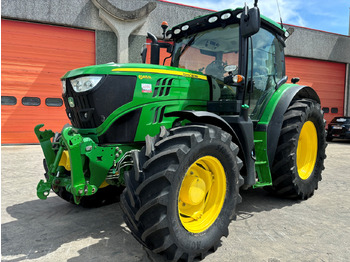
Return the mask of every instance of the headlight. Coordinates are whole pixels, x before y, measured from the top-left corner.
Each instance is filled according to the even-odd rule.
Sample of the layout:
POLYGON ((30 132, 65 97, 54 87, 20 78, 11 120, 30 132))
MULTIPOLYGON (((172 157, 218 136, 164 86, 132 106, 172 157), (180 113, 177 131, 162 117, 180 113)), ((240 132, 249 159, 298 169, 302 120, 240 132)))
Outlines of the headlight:
POLYGON ((62 80, 61 79, 62 85, 62 93, 65 94, 66 92, 66 79, 62 80))
POLYGON ((70 80, 72 86, 75 92, 84 92, 90 90, 96 86, 102 78, 102 76, 83 76, 85 77, 81 77, 73 79, 70 80))

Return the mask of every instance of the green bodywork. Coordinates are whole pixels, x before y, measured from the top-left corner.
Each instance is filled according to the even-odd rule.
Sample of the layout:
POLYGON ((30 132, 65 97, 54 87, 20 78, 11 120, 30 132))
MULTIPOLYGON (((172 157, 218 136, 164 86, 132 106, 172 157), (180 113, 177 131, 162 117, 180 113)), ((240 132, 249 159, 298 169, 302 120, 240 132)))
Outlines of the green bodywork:
MULTIPOLYGON (((81 197, 95 194, 101 186, 105 186, 105 181, 109 179, 116 180, 118 184, 123 184, 124 171, 132 165, 132 150, 140 150, 144 144, 146 135, 154 136, 159 134, 161 125, 168 129, 173 127, 177 117, 160 117, 159 113, 161 110, 165 114, 169 112, 188 110, 201 111, 207 111, 207 102, 211 99, 210 86, 207 76, 199 72, 174 67, 144 64, 120 64, 110 63, 102 65, 91 66, 72 70, 65 74, 62 79, 72 78, 84 75, 122 75, 135 76, 137 79, 132 101, 117 108, 105 119, 101 125, 95 128, 78 129, 73 127, 67 127, 62 130, 60 140, 53 142, 51 141, 55 134, 50 130, 39 130, 45 125, 41 124, 35 127, 35 131, 44 153, 48 169, 46 182, 41 180, 37 187, 37 194, 39 198, 46 199, 51 189, 57 191, 59 187, 63 187, 74 196, 75 203, 79 204, 81 197), (137 109, 142 109, 134 139, 126 144, 99 144, 99 137, 105 133, 119 118, 137 109), (172 79, 171 92, 165 95, 160 89, 165 87, 160 86, 159 80, 172 79), (67 170, 59 164, 64 151, 68 152, 71 170, 67 170), (142 88, 146 85, 151 86, 152 91, 146 91, 142 88), (159 91, 155 96, 155 88, 159 88, 159 91)), ((255 164, 258 180, 254 187, 260 187, 272 184, 267 151, 267 132, 254 132, 254 139, 256 158, 255 164)), ((258 124, 268 125, 277 104, 286 89, 293 87, 289 84, 283 84, 271 97, 258 124)), ((279 30, 285 31, 280 25, 267 18, 261 17, 279 30)))
MULTIPOLYGON (((272 185, 272 181, 269 163, 267 148, 268 148, 267 143, 268 143, 267 138, 267 132, 255 131, 254 134, 254 140, 256 156, 255 166, 258 177, 258 180, 255 185, 253 185, 254 188, 268 186, 272 185)), ((266 106, 263 114, 258 123, 260 125, 265 125, 267 126, 270 122, 276 107, 281 98, 286 91, 290 88, 298 85, 292 84, 284 84, 276 90, 273 94, 271 98, 266 106)))
POLYGON ((154 113, 156 109, 166 105, 164 113, 181 110, 205 110, 207 102, 210 96, 209 84, 207 81, 193 77, 183 77, 189 75, 200 75, 205 79, 207 78, 201 73, 179 68, 164 66, 159 66, 144 64, 120 64, 111 63, 107 64, 86 67, 73 70, 64 75, 63 79, 75 77, 81 75, 134 75, 137 79, 133 100, 129 103, 125 104, 118 108, 111 114, 106 119, 100 126, 95 129, 81 129, 78 133, 87 134, 97 142, 97 136, 104 134, 113 123, 119 118, 135 109, 142 108, 142 113, 140 119, 139 127, 136 134, 135 141, 144 141, 145 136, 148 134, 152 136, 158 134, 160 126, 164 126, 170 128, 175 118, 165 118, 162 123, 154 122, 154 113), (153 92, 157 85, 157 79, 172 78, 172 86, 170 95, 158 95, 153 98, 153 92), (152 84, 152 92, 142 92, 142 84, 152 84), (173 71, 181 72, 184 76, 172 75, 173 71), (153 69, 162 73, 152 73, 153 69), (126 71, 112 71, 122 69, 126 71), (127 71, 129 69, 133 71, 127 71))
POLYGON ((60 187, 64 187, 69 192, 73 194, 75 203, 79 203, 82 196, 88 196, 95 193, 105 180, 108 174, 113 175, 118 175, 118 161, 125 157, 126 153, 132 150, 139 149, 140 145, 135 144, 127 145, 99 146, 90 137, 84 137, 80 134, 74 128, 70 127, 65 128, 61 134, 61 138, 57 144, 51 143, 50 139, 55 136, 51 130, 39 131, 43 125, 39 125, 35 127, 35 132, 38 138, 45 156, 46 162, 48 168, 47 181, 41 180, 37 187, 37 196, 41 199, 46 199, 49 194, 50 189, 56 190, 60 187), (71 170, 69 175, 67 175, 64 167, 59 165, 64 149, 68 151, 71 170))
POLYGON ((210 96, 209 84, 205 76, 197 72, 170 67, 141 64, 104 64, 106 65, 93 66, 72 70, 65 75, 63 79, 86 74, 101 75, 113 74, 118 75, 134 75, 137 79, 136 85, 132 101, 123 105, 110 114, 101 125, 93 129, 80 129, 69 127, 63 129, 59 142, 55 143, 50 142, 55 134, 50 130, 40 131, 42 124, 35 127, 35 131, 44 153, 48 169, 48 178, 45 183, 42 179, 37 186, 37 194, 39 198, 46 199, 51 188, 65 187, 67 191, 73 194, 75 202, 79 203, 81 197, 94 194, 109 175, 118 175, 118 181, 124 181, 122 170, 118 170, 118 166, 122 166, 124 161, 129 159, 131 150, 139 150, 142 146, 146 136, 158 134, 161 126, 171 128, 176 118, 172 117, 159 119, 159 109, 164 107, 164 113, 185 110, 205 110, 210 96), (112 124, 127 113, 140 108, 142 110, 135 137, 131 143, 126 144, 98 145, 98 137, 104 134, 112 124), (153 90, 157 87, 157 80, 167 78, 172 78, 171 92, 167 95, 158 93, 155 97, 153 90), (64 149, 68 151, 71 171, 67 176, 63 166, 58 166, 64 149), (153 88, 152 92, 143 92, 141 84, 151 84, 153 88), (137 70, 137 72, 129 71, 112 71, 121 68, 125 70, 137 70))

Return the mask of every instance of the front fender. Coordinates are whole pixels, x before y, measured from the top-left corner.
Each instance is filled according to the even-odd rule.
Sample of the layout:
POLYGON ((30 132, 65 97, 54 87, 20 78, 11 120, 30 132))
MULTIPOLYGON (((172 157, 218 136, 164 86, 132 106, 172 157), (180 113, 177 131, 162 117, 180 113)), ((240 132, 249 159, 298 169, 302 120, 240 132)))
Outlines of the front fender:
POLYGON ((232 116, 227 116, 225 119, 213 113, 205 111, 176 111, 165 114, 165 116, 170 117, 178 117, 181 119, 185 119, 197 123, 210 124, 219 127, 228 133, 232 135, 232 141, 237 144, 240 149, 239 157, 241 157, 244 162, 244 167, 246 171, 245 182, 246 185, 253 185, 255 182, 255 175, 254 160, 251 156, 254 149, 253 136, 253 124, 250 119, 246 120, 238 115, 232 116))
POLYGON ((236 134, 230 125, 221 117, 214 113, 213 113, 206 111, 192 111, 185 110, 181 111, 177 111, 171 112, 165 114, 166 117, 178 117, 182 119, 186 119, 192 122, 204 123, 214 125, 219 127, 230 134, 234 137, 237 138, 236 134))

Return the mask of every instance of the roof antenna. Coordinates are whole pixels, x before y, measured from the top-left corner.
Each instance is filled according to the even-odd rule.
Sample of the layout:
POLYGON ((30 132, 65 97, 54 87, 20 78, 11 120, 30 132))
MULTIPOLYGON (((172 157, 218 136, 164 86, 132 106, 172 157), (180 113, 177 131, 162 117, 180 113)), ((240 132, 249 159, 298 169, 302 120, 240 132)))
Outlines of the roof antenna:
POLYGON ((282 30, 284 28, 281 15, 279 5, 278 0, 276 0, 277 5, 279 13, 282 30))

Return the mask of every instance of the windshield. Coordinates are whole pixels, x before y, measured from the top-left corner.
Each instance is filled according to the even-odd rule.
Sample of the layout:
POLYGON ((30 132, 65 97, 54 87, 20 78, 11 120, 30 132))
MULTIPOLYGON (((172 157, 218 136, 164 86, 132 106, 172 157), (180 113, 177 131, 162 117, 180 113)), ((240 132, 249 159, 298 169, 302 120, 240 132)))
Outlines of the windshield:
POLYGON ((233 65, 238 66, 239 36, 239 24, 231 24, 224 28, 220 27, 195 34, 182 38, 175 42, 173 59, 172 64, 173 66, 201 72, 219 79, 222 80, 229 74, 223 69, 229 65, 233 65))

